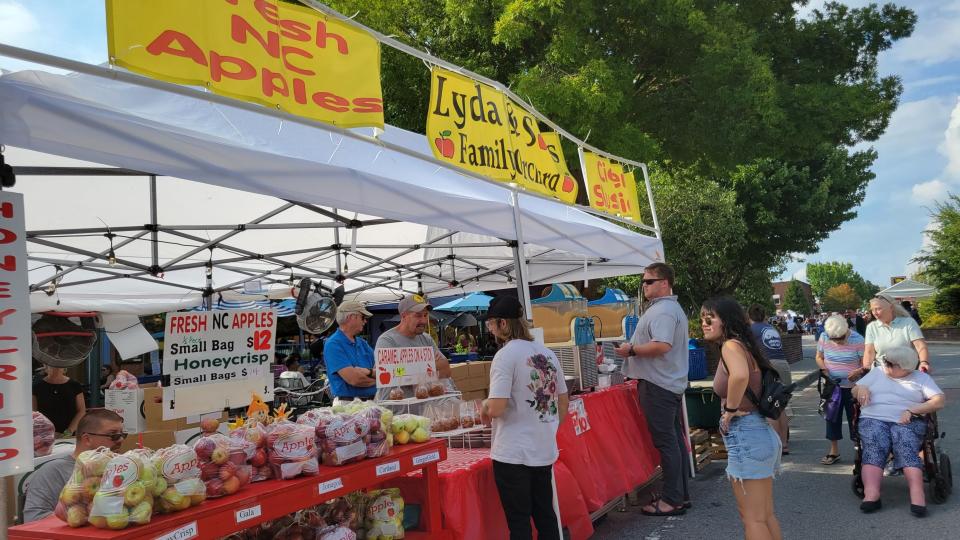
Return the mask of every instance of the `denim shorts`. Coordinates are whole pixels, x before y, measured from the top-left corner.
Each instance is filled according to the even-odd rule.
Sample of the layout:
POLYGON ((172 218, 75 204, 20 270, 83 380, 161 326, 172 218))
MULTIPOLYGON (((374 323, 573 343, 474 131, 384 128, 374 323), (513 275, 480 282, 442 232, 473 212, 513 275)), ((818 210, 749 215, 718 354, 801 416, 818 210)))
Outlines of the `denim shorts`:
POLYGON ((908 467, 923 468, 923 463, 918 455, 925 436, 927 425, 926 419, 914 419, 907 424, 902 424, 870 418, 860 417, 858 425, 858 431, 861 439, 862 455, 862 464, 867 465, 872 465, 883 468, 886 464, 888 456, 892 451, 894 458, 894 465, 897 469, 908 467))
POLYGON ((732 420, 726 434, 723 438, 728 456, 727 472, 727 478, 739 480, 752 480, 770 478, 779 472, 781 453, 782 448, 780 438, 762 415, 755 411, 747 415, 736 417, 732 420))

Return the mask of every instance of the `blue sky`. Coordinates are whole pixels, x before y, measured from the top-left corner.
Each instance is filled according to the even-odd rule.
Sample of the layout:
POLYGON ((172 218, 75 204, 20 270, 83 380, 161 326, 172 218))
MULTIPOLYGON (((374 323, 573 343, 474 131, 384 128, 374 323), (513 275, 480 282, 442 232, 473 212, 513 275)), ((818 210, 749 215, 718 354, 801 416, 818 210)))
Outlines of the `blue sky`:
MULTIPOLYGON (((898 74, 904 82, 904 94, 887 131, 878 141, 870 144, 880 154, 873 168, 877 176, 867 189, 867 194, 856 218, 846 223, 822 243, 815 254, 798 254, 783 277, 805 278, 805 263, 837 260, 851 263, 866 278, 882 286, 889 284, 889 277, 911 272, 914 268, 909 261, 924 245, 924 231, 930 224, 930 208, 936 201, 944 199, 948 192, 960 193, 960 24, 960 0, 902 0, 897 4, 908 6, 918 14, 919 20, 913 36, 883 53, 880 60, 881 74, 898 74)), ((100 0, 0 0, 0 42, 95 64, 107 62, 104 3, 100 0)), ((0 68, 11 70, 30 68, 28 64, 0 56, 0 68)), ((803 14, 823 5, 825 1, 815 0, 803 9, 803 14)), ((842 3, 860 7, 870 2, 861 0, 848 0, 842 3)))

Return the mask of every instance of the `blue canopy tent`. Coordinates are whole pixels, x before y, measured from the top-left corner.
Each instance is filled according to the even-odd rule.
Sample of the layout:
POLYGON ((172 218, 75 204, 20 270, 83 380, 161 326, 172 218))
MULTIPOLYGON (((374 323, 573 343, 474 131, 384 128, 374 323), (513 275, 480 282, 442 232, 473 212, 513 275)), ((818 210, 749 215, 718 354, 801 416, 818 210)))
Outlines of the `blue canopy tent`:
POLYGON ((446 311, 456 311, 460 312, 467 311, 484 311, 488 309, 493 297, 480 292, 473 292, 466 296, 459 298, 436 307, 435 310, 446 311))

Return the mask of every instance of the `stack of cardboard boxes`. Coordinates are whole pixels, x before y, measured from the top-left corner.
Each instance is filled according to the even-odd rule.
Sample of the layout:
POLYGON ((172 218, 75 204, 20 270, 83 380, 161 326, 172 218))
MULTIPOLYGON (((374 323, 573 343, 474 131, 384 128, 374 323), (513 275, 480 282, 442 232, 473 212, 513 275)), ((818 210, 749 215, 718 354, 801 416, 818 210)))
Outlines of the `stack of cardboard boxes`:
POLYGON ((476 362, 461 363, 451 365, 452 377, 457 387, 462 393, 462 401, 468 401, 487 398, 489 389, 490 371, 491 361, 478 361, 476 362))
POLYGON ((153 450, 173 445, 190 443, 200 435, 200 420, 211 417, 221 420, 221 431, 225 432, 227 416, 223 411, 171 420, 163 420, 162 409, 163 387, 148 387, 135 390, 106 390, 105 395, 105 408, 115 411, 124 419, 124 431, 129 434, 121 448, 121 452, 135 448, 140 444, 153 450))

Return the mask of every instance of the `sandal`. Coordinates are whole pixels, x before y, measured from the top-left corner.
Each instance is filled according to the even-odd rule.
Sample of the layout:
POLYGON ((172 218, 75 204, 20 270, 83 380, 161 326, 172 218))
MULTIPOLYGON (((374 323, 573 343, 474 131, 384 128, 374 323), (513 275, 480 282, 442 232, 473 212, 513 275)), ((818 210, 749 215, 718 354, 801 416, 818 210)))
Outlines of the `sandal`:
POLYGON ((658 499, 651 502, 653 509, 652 511, 645 508, 641 508, 641 514, 649 516, 673 516, 684 515, 686 512, 686 508, 681 504, 680 506, 674 507, 669 510, 661 510, 660 505, 661 501, 658 499))
POLYGON ((840 456, 832 454, 827 454, 820 460, 821 464, 826 465, 830 465, 834 464, 840 460, 840 456))

